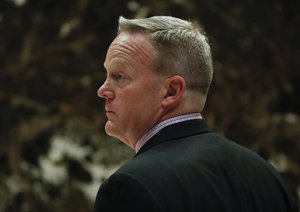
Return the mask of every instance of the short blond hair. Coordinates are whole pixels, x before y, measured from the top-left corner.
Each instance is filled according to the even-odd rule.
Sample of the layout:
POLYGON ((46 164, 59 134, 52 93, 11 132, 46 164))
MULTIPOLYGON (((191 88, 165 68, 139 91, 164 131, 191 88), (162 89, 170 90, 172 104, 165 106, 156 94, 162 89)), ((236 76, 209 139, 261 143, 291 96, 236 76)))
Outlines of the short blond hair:
POLYGON ((167 76, 178 75, 182 76, 186 80, 187 90, 197 91, 206 97, 208 91, 212 80, 213 73, 213 69, 211 51, 207 38, 203 29, 199 24, 169 16, 154 16, 149 18, 133 19, 127 19, 123 17, 119 17, 119 33, 124 32, 136 33, 137 32, 143 33, 149 37, 156 51, 157 55, 154 60, 155 68, 162 74, 167 76))

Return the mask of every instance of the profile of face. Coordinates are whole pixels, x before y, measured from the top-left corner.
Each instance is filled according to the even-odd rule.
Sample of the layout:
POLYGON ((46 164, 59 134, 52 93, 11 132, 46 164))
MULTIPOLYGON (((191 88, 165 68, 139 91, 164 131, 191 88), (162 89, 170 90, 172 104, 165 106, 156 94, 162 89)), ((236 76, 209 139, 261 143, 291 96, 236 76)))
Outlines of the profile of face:
POLYGON ((104 64, 107 74, 106 80, 97 92, 98 96, 105 99, 105 108, 107 119, 105 130, 107 134, 116 137, 133 149, 138 139, 159 121, 163 113, 163 107, 162 102, 167 92, 162 79, 155 74, 151 65, 151 61, 155 54, 153 47, 148 39, 145 35, 138 33, 133 34, 122 32, 115 39, 111 44, 108 50, 104 64))

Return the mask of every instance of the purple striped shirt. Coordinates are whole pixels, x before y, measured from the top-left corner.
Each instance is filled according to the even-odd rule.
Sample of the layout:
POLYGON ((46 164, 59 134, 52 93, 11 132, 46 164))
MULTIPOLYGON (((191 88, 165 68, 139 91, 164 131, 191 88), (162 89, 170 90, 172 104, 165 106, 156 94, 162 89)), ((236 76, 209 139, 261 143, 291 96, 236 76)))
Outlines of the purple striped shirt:
POLYGON ((135 146, 135 152, 137 153, 146 142, 148 141, 156 134, 165 127, 173 124, 189 120, 198 119, 202 119, 202 117, 200 113, 189 113, 191 114, 187 114, 174 117, 167 119, 159 123, 152 128, 145 134, 139 139, 135 146))

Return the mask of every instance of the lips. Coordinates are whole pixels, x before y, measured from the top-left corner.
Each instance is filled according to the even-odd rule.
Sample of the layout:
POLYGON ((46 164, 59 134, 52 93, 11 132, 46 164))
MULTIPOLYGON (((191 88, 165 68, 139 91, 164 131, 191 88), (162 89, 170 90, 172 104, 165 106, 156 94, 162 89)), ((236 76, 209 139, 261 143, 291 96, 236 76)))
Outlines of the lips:
POLYGON ((106 115, 109 120, 113 117, 115 113, 112 109, 113 108, 109 107, 106 103, 105 108, 106 115))
POLYGON ((105 108, 106 115, 108 118, 112 117, 113 113, 114 114, 116 113, 112 110, 108 108, 105 108))
POLYGON ((106 106, 105 109, 106 112, 112 112, 114 111, 110 108, 106 106))

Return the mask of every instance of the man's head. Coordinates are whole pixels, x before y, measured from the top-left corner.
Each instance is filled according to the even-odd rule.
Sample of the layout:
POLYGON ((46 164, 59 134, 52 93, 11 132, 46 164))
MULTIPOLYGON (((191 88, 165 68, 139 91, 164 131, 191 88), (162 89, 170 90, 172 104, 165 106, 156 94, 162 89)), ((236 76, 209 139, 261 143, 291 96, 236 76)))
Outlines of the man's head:
POLYGON ((155 57, 153 60, 154 70, 159 74, 163 76, 171 76, 178 75, 183 77, 186 83, 186 96, 191 92, 191 100, 196 100, 196 103, 202 110, 204 106, 207 93, 212 80, 213 70, 211 52, 205 32, 198 24, 169 16, 155 16, 150 18, 138 19, 131 19, 131 20, 120 17, 119 22, 119 33, 125 32, 134 33, 142 33, 149 38, 155 50, 155 57))
POLYGON ((161 16, 144 19, 137 19, 129 20, 121 17, 119 21, 119 33, 108 49, 104 65, 107 71, 107 78, 104 84, 99 88, 98 95, 106 99, 106 104, 105 109, 107 114, 108 120, 105 127, 107 133, 118 138, 133 149, 138 139, 152 127, 159 122, 171 117, 178 115, 195 112, 201 112, 205 102, 206 96, 212 77, 212 68, 210 50, 205 37, 199 29, 189 22, 170 17, 161 16))

